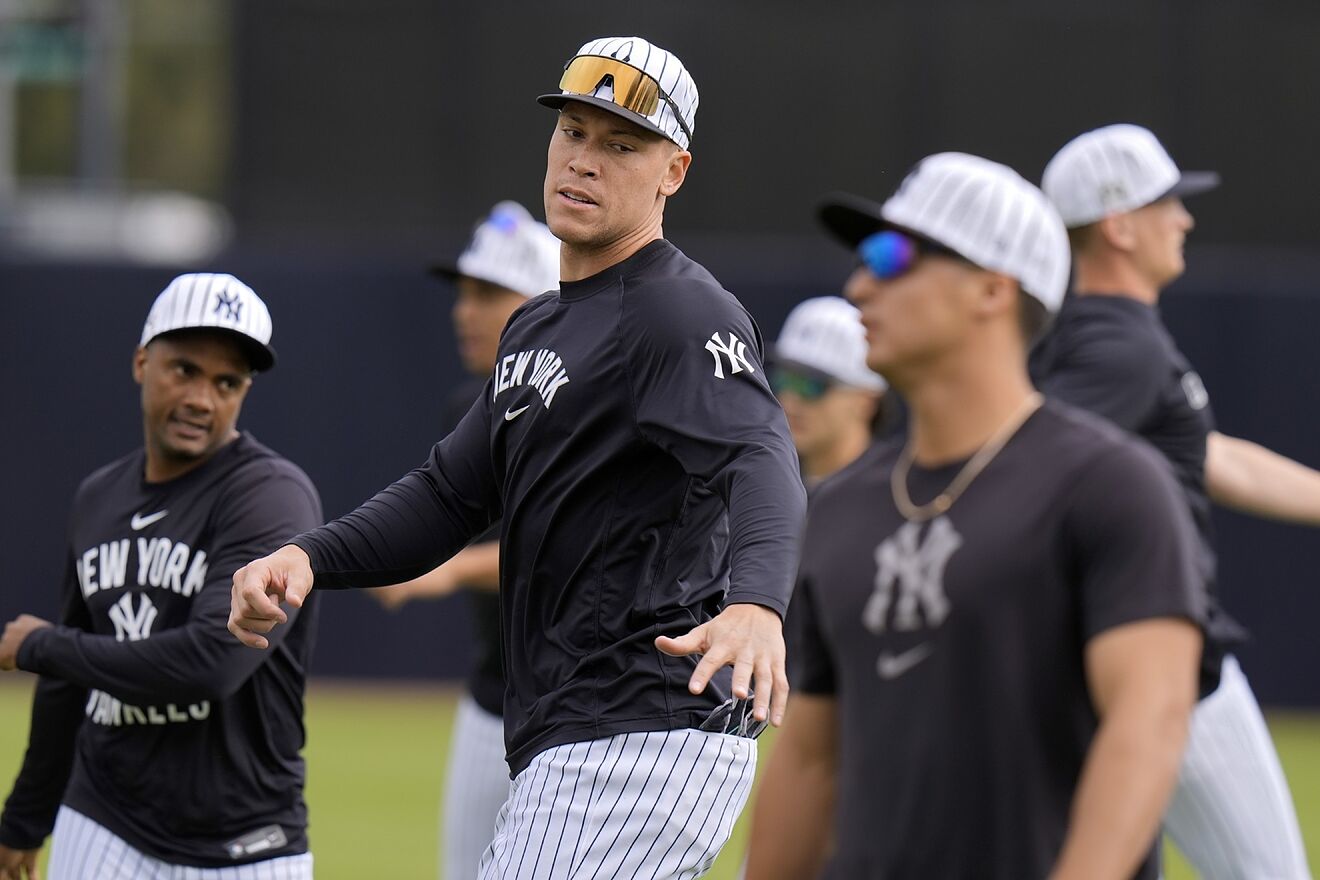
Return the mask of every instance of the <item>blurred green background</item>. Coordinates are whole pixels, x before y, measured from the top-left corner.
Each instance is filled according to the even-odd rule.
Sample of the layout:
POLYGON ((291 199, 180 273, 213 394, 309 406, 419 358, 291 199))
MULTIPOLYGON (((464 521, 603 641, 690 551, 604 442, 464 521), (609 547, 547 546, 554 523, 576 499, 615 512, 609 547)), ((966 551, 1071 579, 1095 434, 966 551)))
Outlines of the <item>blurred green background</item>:
MULTIPOLYGON (((368 877, 429 878, 436 877, 440 795, 450 726, 458 690, 438 686, 371 684, 316 680, 310 685, 307 710, 309 782, 307 792, 311 815, 311 836, 318 880, 345 880, 368 877)), ((1270 713, 1269 720, 1294 796, 1310 854, 1320 849, 1320 716, 1300 713, 1270 713)), ((33 676, 6 676, 0 688, 0 775, 5 793, 20 763, 26 740, 33 676)), ((708 878, 733 880, 743 853, 746 816, 708 878)), ((1185 880, 1196 876, 1170 848, 1165 880, 1185 880)), ((762 764, 774 741, 769 735, 762 738, 762 764)), ((875 804, 877 817, 884 815, 882 795, 875 804)))

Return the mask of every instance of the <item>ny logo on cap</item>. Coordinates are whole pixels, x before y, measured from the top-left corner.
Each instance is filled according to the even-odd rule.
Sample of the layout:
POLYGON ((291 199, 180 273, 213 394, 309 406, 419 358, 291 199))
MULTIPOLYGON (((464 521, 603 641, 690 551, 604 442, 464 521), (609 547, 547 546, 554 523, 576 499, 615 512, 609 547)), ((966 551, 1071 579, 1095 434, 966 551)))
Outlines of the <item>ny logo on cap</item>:
POLYGON ((228 320, 236 322, 241 321, 242 302, 237 292, 228 294, 223 291, 217 291, 217 300, 213 313, 219 315, 228 320))

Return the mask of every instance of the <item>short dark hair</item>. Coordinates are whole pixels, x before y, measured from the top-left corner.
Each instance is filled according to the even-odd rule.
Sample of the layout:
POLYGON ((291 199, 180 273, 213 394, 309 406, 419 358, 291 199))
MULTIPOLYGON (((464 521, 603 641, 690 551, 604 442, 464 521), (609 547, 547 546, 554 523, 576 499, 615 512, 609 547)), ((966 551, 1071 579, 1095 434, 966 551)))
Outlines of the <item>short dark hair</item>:
POLYGON ((1067 232, 1069 240, 1070 248, 1074 253, 1087 249, 1098 233, 1099 221, 1080 226, 1069 228, 1067 232))
POLYGON ((1019 329, 1028 348, 1047 330, 1052 320, 1052 315, 1042 302, 1034 296, 1026 292, 1018 285, 1018 321, 1019 329))

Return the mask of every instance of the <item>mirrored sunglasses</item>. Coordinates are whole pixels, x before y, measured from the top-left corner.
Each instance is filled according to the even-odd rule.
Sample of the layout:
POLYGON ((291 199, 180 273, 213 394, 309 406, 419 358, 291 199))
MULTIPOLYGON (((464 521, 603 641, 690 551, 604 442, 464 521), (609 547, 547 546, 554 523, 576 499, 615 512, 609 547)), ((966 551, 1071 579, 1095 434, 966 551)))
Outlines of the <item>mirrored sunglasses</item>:
POLYGON ((661 100, 670 108, 679 126, 690 142, 692 135, 679 109, 669 95, 662 90, 656 80, 639 69, 613 58, 584 55, 571 59, 566 66, 559 87, 564 92, 590 96, 606 78, 610 78, 614 105, 643 117, 651 117, 657 110, 661 100))
POLYGON ((890 280, 909 272, 923 254, 953 257, 963 262, 969 262, 955 251, 935 242, 892 229, 888 229, 868 235, 858 246, 857 253, 863 264, 881 280, 890 280))

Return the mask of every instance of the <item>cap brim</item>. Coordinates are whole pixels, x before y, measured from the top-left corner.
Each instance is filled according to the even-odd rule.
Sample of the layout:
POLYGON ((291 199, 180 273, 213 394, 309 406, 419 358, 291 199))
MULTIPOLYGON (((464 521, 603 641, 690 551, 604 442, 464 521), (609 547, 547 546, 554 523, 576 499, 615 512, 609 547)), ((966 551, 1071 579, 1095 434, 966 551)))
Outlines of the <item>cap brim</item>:
POLYGON ((783 357, 772 351, 768 359, 768 364, 772 369, 777 368, 801 374, 820 381, 832 383, 843 383, 843 379, 819 368, 791 358, 783 357))
POLYGON ((144 345, 150 344, 153 339, 167 338, 174 334, 201 332, 216 332, 234 340, 243 351, 252 369, 257 372, 266 372, 275 366, 277 359, 276 351, 269 345, 261 342, 243 333, 226 327, 203 326, 177 328, 160 333, 145 342, 144 345))
POLYGON ((1169 191, 1166 196, 1186 197, 1206 192, 1217 188, 1220 184, 1220 176, 1217 172, 1209 171, 1186 171, 1181 173, 1179 180, 1169 191))
POLYGON ((244 351, 253 370, 257 372, 265 372, 274 367, 277 359, 276 352, 272 347, 242 333, 224 328, 197 328, 201 329, 216 329, 231 335, 240 345, 244 351))
POLYGON ((856 195, 845 193, 833 193, 822 200, 817 209, 817 217, 830 234, 851 249, 856 248, 867 236, 891 225, 882 216, 880 204, 856 195))
POLYGON ((644 129, 672 142, 672 138, 662 130, 644 117, 620 107, 612 101, 588 95, 567 95, 560 92, 538 96, 537 102, 544 106, 561 111, 566 103, 577 102, 592 105, 633 123, 644 129))
POLYGON ((277 353, 270 345, 263 345, 255 341, 250 341, 246 347, 250 362, 256 372, 264 372, 273 368, 277 361, 277 353))
POLYGON ((455 263, 437 263, 428 267, 427 272, 430 276, 445 279, 451 281, 456 281, 461 275, 455 263))
POLYGON ((506 282, 486 275, 461 271, 454 263, 438 263, 427 268, 430 276, 456 283, 464 278, 469 278, 479 282, 492 285, 512 292, 529 299, 535 294, 525 294, 508 286, 506 282))

